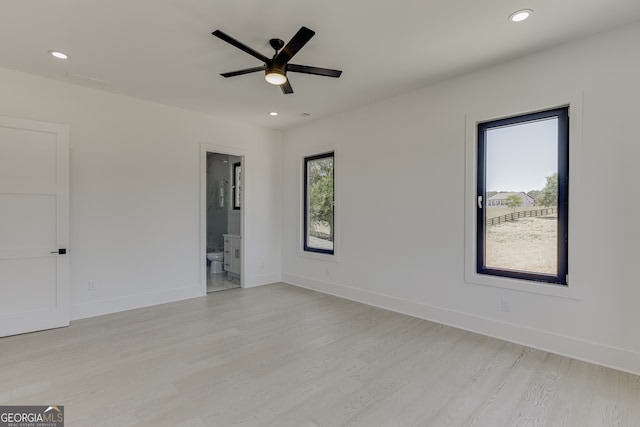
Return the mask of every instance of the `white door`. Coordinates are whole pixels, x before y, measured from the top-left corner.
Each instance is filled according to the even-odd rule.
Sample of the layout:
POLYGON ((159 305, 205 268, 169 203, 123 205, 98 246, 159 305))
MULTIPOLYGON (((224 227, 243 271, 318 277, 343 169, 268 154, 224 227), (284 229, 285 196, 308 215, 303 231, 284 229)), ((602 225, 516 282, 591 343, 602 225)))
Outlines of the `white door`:
POLYGON ((62 248, 68 251, 69 236, 69 142, 67 126, 19 119, 0 117, 0 337, 69 325, 69 255, 60 253, 62 248))

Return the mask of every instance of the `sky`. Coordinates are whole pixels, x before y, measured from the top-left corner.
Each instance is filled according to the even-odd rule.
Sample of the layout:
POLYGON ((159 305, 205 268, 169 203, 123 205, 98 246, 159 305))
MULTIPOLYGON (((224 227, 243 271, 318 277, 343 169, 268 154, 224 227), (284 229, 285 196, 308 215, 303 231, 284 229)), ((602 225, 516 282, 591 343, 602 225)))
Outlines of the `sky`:
POLYGON ((542 190, 546 184, 546 177, 551 175, 557 171, 557 117, 543 120, 508 126, 488 130, 486 136, 486 191, 498 191, 527 192, 533 190, 542 190))

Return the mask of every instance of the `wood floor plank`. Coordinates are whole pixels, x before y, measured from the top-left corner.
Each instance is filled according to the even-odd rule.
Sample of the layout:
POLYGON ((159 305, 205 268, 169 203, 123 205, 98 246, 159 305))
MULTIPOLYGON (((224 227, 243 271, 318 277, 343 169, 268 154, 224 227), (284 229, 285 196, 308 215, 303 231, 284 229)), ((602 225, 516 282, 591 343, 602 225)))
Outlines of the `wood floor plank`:
POLYGON ((345 426, 386 427, 445 426, 576 426, 640 426, 640 377, 300 288, 280 283, 251 289, 231 289, 199 298, 76 321, 70 327, 0 339, 0 404, 64 404, 67 426, 233 426, 322 427, 345 426))

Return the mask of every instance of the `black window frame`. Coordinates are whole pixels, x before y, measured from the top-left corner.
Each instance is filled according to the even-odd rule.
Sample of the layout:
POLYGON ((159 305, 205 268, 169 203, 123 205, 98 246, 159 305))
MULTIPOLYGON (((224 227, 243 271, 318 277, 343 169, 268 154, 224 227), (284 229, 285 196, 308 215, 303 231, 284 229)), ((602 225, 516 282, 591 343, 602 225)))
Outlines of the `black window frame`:
POLYGON ((568 265, 569 207, 569 106, 562 107, 478 123, 477 128, 477 184, 476 193, 479 202, 476 207, 477 216, 476 241, 477 246, 476 257, 476 272, 480 274, 567 286, 568 265), (552 118, 558 118, 558 169, 558 201, 557 212, 558 218, 557 241, 557 274, 553 275, 531 272, 492 268, 487 268, 484 264, 486 246, 485 237, 486 217, 485 219, 486 203, 486 131, 495 128, 538 121, 552 118))
POLYGON ((308 245, 309 229, 308 219, 309 215, 309 179, 308 166, 309 162, 322 159, 329 158, 333 158, 333 168, 332 172, 333 182, 333 199, 332 204, 334 208, 332 211, 333 220, 333 224, 335 224, 335 151, 318 154, 304 157, 304 176, 303 219, 303 251, 308 252, 330 255, 334 255, 335 251, 335 230, 332 230, 334 238, 332 242, 333 244, 333 249, 327 249, 314 247, 308 245))

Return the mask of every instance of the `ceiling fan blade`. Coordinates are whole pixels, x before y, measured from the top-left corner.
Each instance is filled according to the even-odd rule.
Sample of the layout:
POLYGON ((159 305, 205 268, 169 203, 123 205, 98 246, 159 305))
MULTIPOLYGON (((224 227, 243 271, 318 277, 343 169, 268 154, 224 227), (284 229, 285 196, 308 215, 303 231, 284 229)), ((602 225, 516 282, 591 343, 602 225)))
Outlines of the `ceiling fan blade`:
POLYGON ((286 63, 309 41, 315 34, 315 32, 306 27, 302 26, 289 42, 278 54, 274 61, 281 63, 286 63))
POLYGON ((287 68, 286 68, 288 72, 294 72, 310 74, 338 78, 342 74, 342 70, 337 70, 303 65, 291 64, 287 64, 287 68))
POLYGON ((290 94, 294 92, 290 83, 288 79, 287 80, 284 84, 280 85, 283 94, 290 94))
POLYGON ((225 78, 232 77, 246 74, 265 70, 265 66, 264 65, 262 66, 255 67, 229 72, 219 74, 225 78))
POLYGON ((261 61, 266 63, 270 60, 265 56, 251 48, 219 30, 215 30, 212 34, 213 35, 253 56, 261 61))

